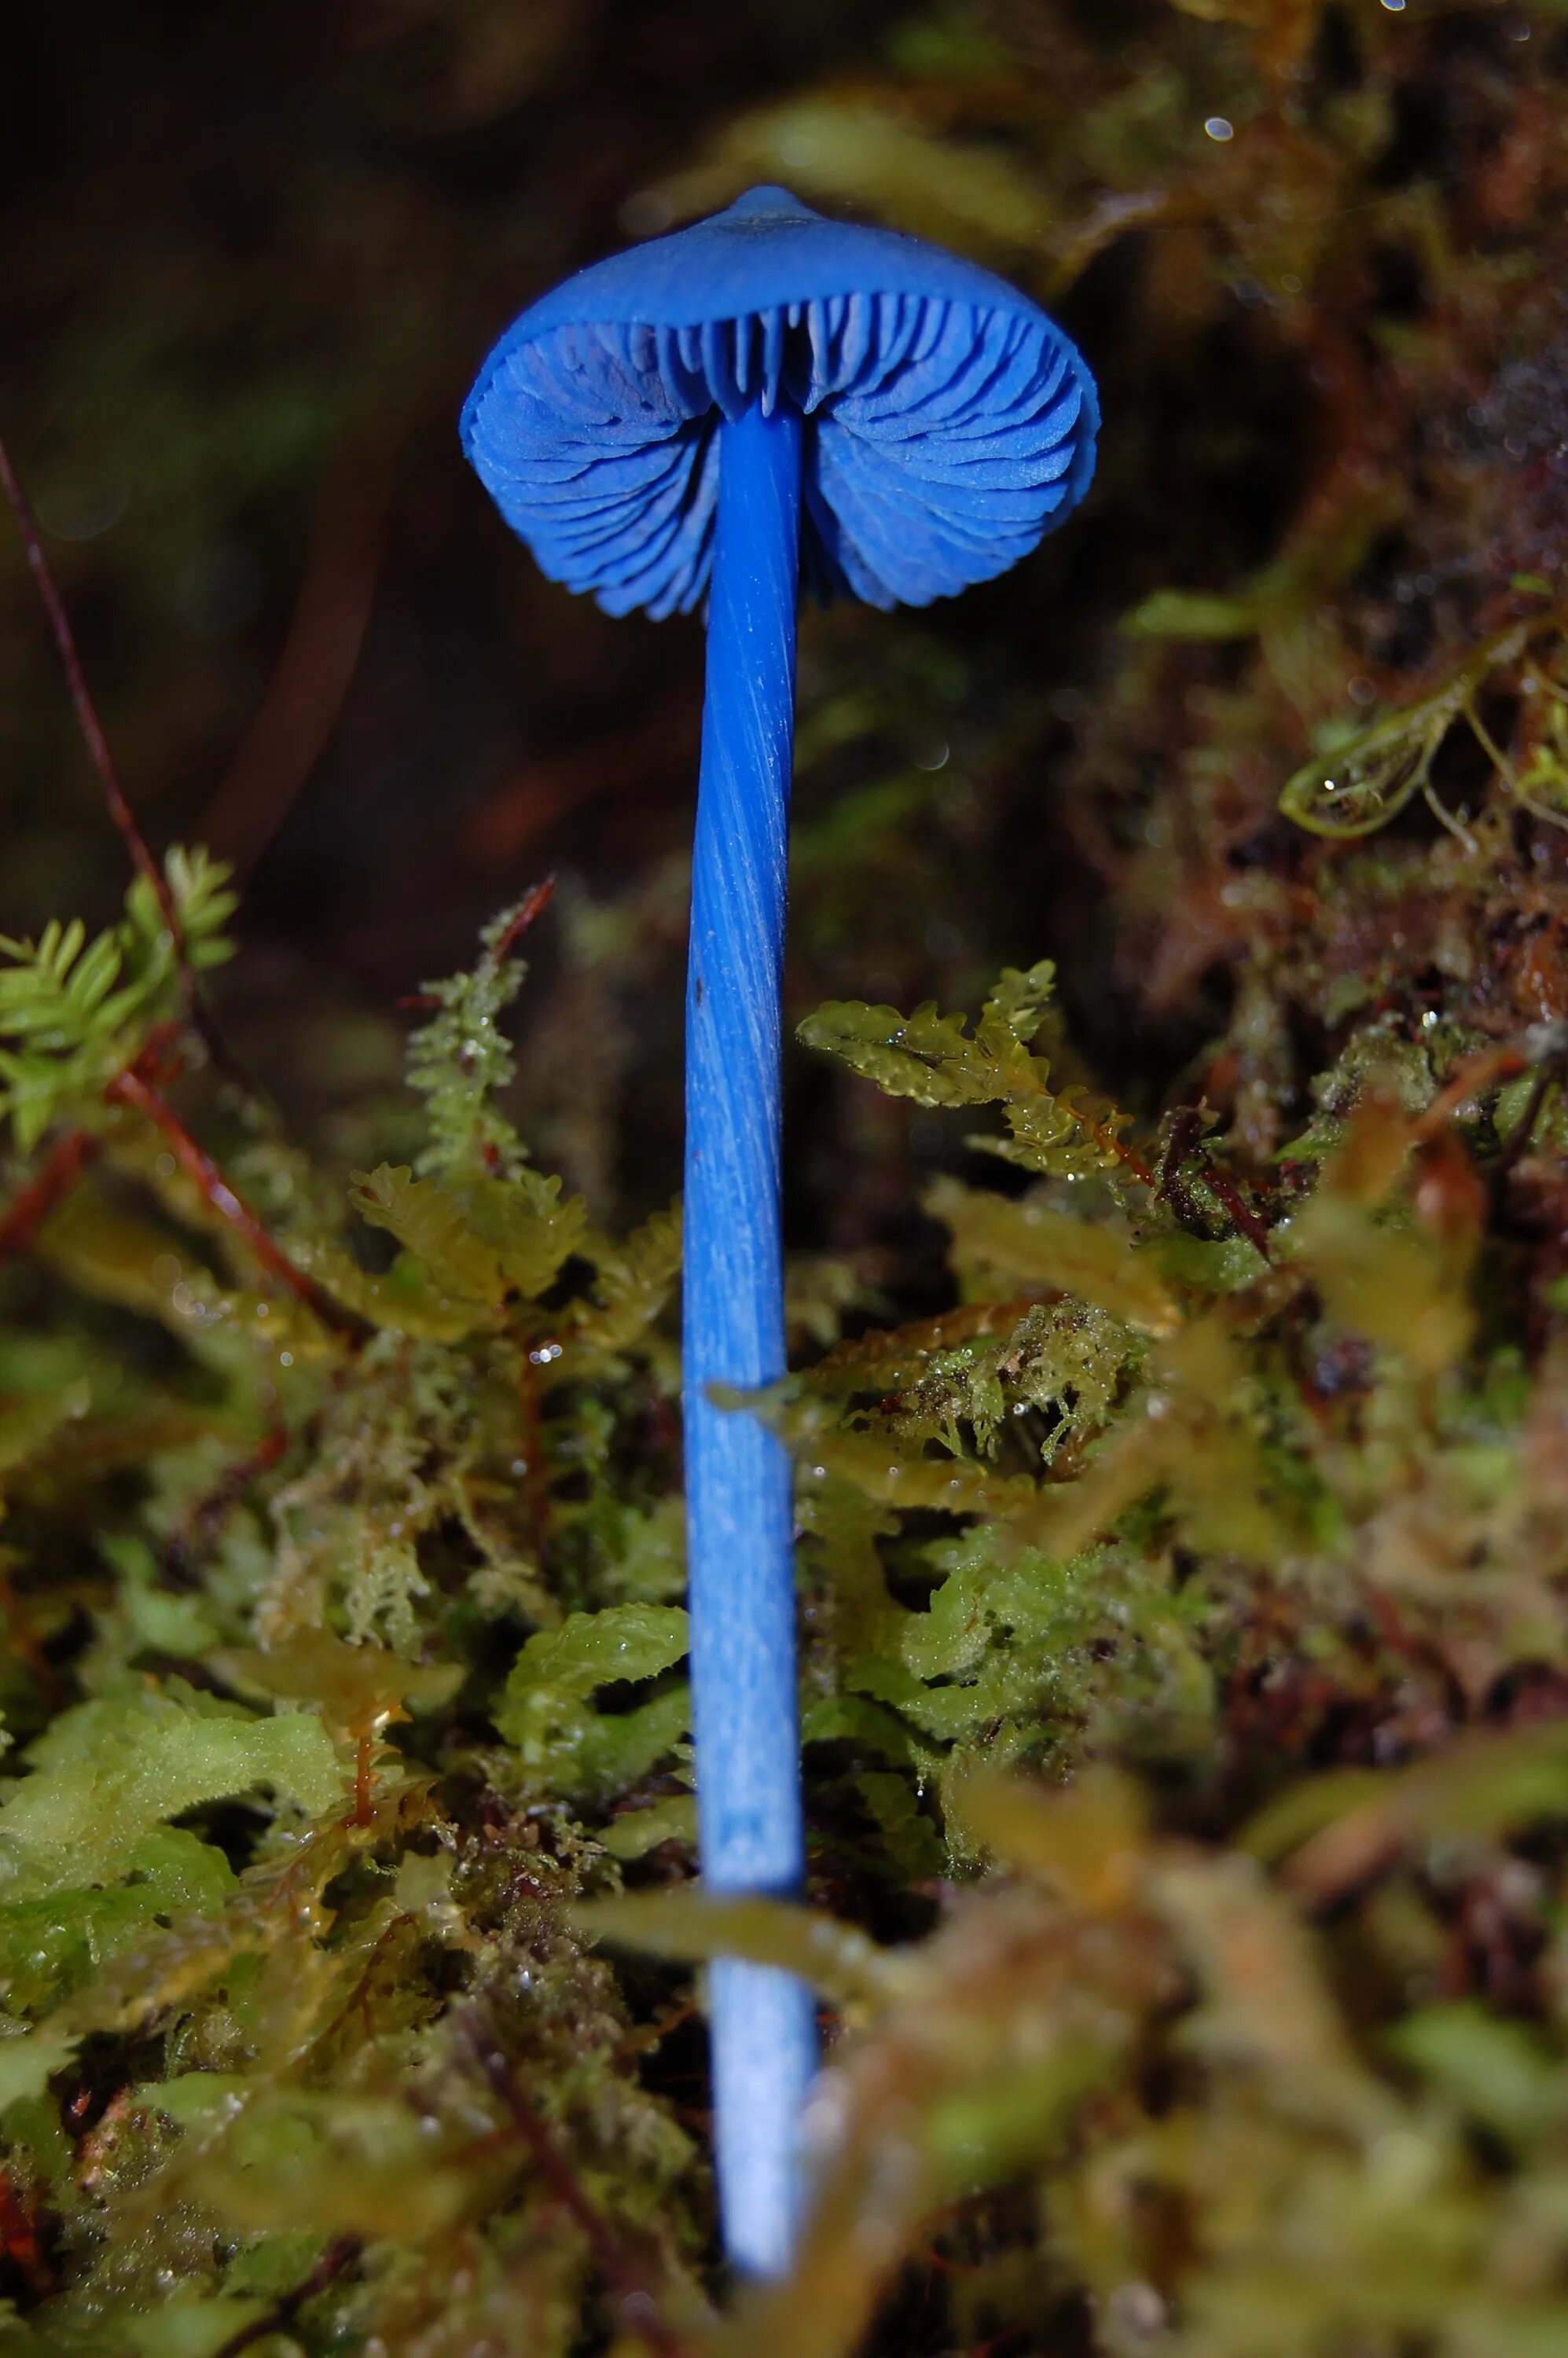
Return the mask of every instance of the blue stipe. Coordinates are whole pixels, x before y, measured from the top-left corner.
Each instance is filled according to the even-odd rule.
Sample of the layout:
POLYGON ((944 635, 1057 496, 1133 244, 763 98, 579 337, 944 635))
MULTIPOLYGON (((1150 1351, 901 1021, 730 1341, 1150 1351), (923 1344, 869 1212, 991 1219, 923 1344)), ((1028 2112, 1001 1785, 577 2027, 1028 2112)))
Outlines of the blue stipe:
MULTIPOLYGON (((684 1402, 692 1679, 702 1874, 713 1891, 800 1897, 805 1871, 796 1699, 791 1466, 784 1446, 753 1418, 718 1408, 705 1395, 710 1382, 756 1388, 785 1372, 781 1227, 781 986, 793 723, 801 422, 797 412, 753 406, 722 427, 694 867, 687 996, 684 1402)), ((816 2060, 810 1993, 781 1971, 723 1959, 710 1970, 709 2002, 718 2170, 728 2249, 738 2266, 765 2275, 785 2265, 796 2201, 798 2120, 816 2060)))
MULTIPOLYGON (((521 315, 487 357, 462 413, 462 445, 499 507, 548 575, 616 612, 708 610, 708 659, 694 881, 688 1018, 685 1323, 688 1566, 702 1870, 709 1888, 793 1894, 804 1876, 787 1460, 755 1421, 712 1406, 706 1383, 765 1383, 784 1368, 780 1249, 780 997, 797 571, 819 595, 920 605, 1003 572, 1071 512, 1093 474, 1098 410, 1093 380, 1072 343, 1026 296, 978 265, 908 237, 827 221, 779 188, 757 188, 716 217, 581 271, 521 315)), ((785 2265, 798 2204, 797 2128, 814 2055, 809 1996, 784 1974, 727 1959, 710 1975, 716 2138, 726 2249, 740 2268, 765 2276, 785 2265)))

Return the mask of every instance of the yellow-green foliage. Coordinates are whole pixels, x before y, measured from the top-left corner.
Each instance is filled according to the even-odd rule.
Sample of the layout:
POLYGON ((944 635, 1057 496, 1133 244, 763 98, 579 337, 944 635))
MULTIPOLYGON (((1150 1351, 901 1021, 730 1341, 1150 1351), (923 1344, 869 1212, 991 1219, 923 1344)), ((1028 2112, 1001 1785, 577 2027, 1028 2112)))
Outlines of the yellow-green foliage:
MULTIPOLYGON (((693 2172, 690 2141, 635 2084, 635 2040, 610 1977, 569 1937, 561 1903, 650 1846, 690 1844, 684 1630, 667 1466, 653 1484, 612 1462, 615 1425, 665 1400, 675 1373, 669 1337, 650 1331, 669 1296, 679 1223, 657 1217, 623 1242, 589 1234, 583 1206, 534 1169, 491 1096, 510 1054, 498 1041, 481 1088, 442 1084, 429 1029, 414 1043, 412 1077, 433 1101, 430 1176, 384 1164, 333 1198, 256 1114, 237 1160, 254 1202, 286 1205, 274 1241, 367 1325, 338 1331, 254 1262, 229 1221, 132 1118, 103 1125, 97 1162, 26 1239, 62 1290, 0 1338, 6 1569, 18 1586, 5 1701, 19 1752, 0 1812, 0 2104, 16 2203, 59 2221, 62 2257, 35 2322, 0 2328, 8 2347, 120 2350, 129 2318, 211 2353, 321 2260, 368 2239, 378 2257, 355 2269, 355 2312, 388 2322, 441 2300, 430 2257, 489 2215, 501 2238, 470 2286, 470 2318, 498 2299, 551 2201, 492 2078, 545 2076, 521 2104, 572 2144, 579 2111, 615 2167, 611 2214, 656 2230, 660 2268, 683 2282, 693 2234, 671 2190, 693 2172), (157 1378, 133 1369, 92 1304, 163 1327, 178 1349, 157 1378), (84 1552, 60 1581, 44 1571, 74 1528, 84 1552), (528 2067, 511 2025, 519 1990, 531 1991, 528 2067), (373 1231, 391 1231, 398 1257, 375 1274, 373 1231), (493 1832, 461 1829, 482 1791, 493 1832)), ((564 2337, 581 2295, 585 2252, 571 2239, 528 2268, 527 2312, 564 2337)), ((476 974, 436 988, 442 1008, 496 1022, 518 991, 524 968, 492 957, 493 928, 476 974)), ((107 1072, 80 1060, 53 1099, 56 1123, 95 1123, 107 1072)), ((128 1062, 171 1008, 153 992, 114 1015, 114 1052, 128 1062)))
POLYGON ((1124 1118, 1086 1100, 1080 1088, 1053 1089, 1048 1060, 1031 1049, 1042 1026, 1055 969, 1045 959, 1026 972, 1005 971, 970 1033, 960 1016, 942 1015, 930 1001, 905 1016, 892 1007, 834 1002, 821 1007, 800 1029, 805 1044, 838 1054, 857 1071, 888 1092, 930 1107, 956 1108, 1000 1103, 1011 1135, 980 1141, 987 1150, 1035 1172, 1076 1178, 1107 1168, 1118 1158, 1117 1134, 1124 1118))
MULTIPOLYGON (((1568 2122, 1568 2031, 1555 2002, 1551 1827, 1568 1813, 1562 1722, 1450 1737, 1459 1705, 1564 1662, 1562 1469, 1540 1435, 1568 1380, 1551 1360, 1531 1392, 1512 1344, 1477 1324, 1498 1263, 1483 1206, 1508 1134, 1495 1071, 1468 1094, 1442 1043, 1392 1055, 1374 1025, 1350 1042, 1273 1186, 1232 1176, 1202 1120, 1135 1149, 1118 1109, 1054 1092, 1032 1041, 1054 1018, 1044 966, 1002 978, 977 1022, 839 1001, 802 1028, 858 1077, 939 1104, 998 1107, 1030 1170, 1008 1189, 941 1175, 924 1200, 949 1240, 952 1308, 830 1341, 759 1403, 799 1456, 805 1719, 816 1878, 824 1890, 914 1937, 886 1950, 829 1918, 659 1893, 690 1873, 693 1827, 676 1463, 630 1437, 669 1406, 676 1223, 659 1215, 622 1243, 601 1235, 483 1094, 452 1091, 432 1169, 384 1163, 333 1195, 256 1117, 243 1162, 281 1251, 351 1306, 366 1332, 326 1323, 125 1120, 32 1239, 55 1291, 46 1310, 20 1296, 2 1344, 16 1773, 0 1805, 0 2112, 17 2214, 50 2238, 0 2347, 117 2352, 156 2328, 208 2358, 303 2286, 318 2339, 517 2333, 565 2353, 612 2236, 690 2347, 850 2358, 903 2256, 937 2236, 964 2268, 954 2326, 1089 2303, 1098 2346, 1119 2358, 1158 2335, 1184 2358, 1430 2347, 1448 2358, 1544 2349, 1563 2328, 1562 2241, 1541 2189, 1568 2122), (730 1948, 806 1970, 843 2017, 835 2111, 814 2222, 789 2284, 717 2322, 700 2288, 705 2181, 689 2130, 636 2068, 671 2017, 665 1985, 614 1976, 603 1942, 687 1961, 730 1948), (1534 2003, 1501 2006, 1451 1961, 1478 1892, 1524 1942, 1534 2003), (1354 1714, 1411 1732, 1379 1763, 1310 1773, 1354 1714), (94 1304, 162 1331, 177 1356, 138 1371, 94 1304), (563 2169, 601 2218, 593 2241, 556 2209, 563 2169), (1044 2242, 1013 2191, 1033 2185, 1049 2205, 1044 2242)), ((814 1268, 813 1319, 859 1296, 814 1268)))
MULTIPOLYGON (((658 203, 717 203, 759 177, 957 241, 1073 312, 1104 380, 1108 432, 1094 502, 1030 568, 944 618, 829 613, 804 624, 792 946, 802 1021, 791 1061, 791 1375, 754 1402, 795 1453, 810 1887, 802 1908, 704 1900, 695 1877, 682 1560, 675 1213, 643 1180, 673 1146, 683 874, 672 858, 604 904, 563 883, 558 971, 520 1004, 522 902, 489 925, 470 968, 425 986, 399 1102, 345 1085, 313 1155, 209 1059, 146 885, 107 933, 63 923, 5 949, 0 982, 0 2358, 1545 2358, 1568 2345, 1568 706, 1562 665, 1568 66, 1562 7, 1135 0, 1117 10, 1007 1, 883 19, 811 75, 812 12, 790 12, 791 86, 728 121, 658 203), (830 2041, 809 2227, 788 2280, 731 2300, 714 2260, 697 1965, 725 1952, 786 1964, 816 1983, 830 2041), (139 1059, 168 1120, 122 1101, 139 1059)), ((479 8, 444 12, 440 169, 466 106, 489 142, 541 65, 479 8)), ((232 908, 222 871, 192 853, 168 871, 194 964, 221 962, 232 908)), ((226 472, 262 442, 250 410, 212 426, 226 472)))
MULTIPOLYGON (((79 1119, 144 1044, 156 1025, 180 1011, 179 978, 173 947, 150 882, 139 876, 129 893, 121 923, 90 939, 82 921, 50 922, 37 941, 0 939, 0 1116, 9 1117, 18 1149, 25 1153, 61 1118, 79 1119)), ((189 855, 177 849, 169 857, 167 880, 191 967, 202 970, 222 964, 232 951, 223 929, 236 904, 223 867, 199 849, 189 855)))

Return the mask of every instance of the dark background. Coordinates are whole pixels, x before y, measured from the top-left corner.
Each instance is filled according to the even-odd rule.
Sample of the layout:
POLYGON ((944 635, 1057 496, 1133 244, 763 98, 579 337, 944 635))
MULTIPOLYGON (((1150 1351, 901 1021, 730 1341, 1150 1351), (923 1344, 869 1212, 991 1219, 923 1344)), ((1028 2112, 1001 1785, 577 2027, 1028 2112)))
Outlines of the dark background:
MULTIPOLYGON (((724 114, 834 58, 874 50, 886 8, 559 5, 529 0, 523 6, 39 7, 23 13, 10 62, 3 154, 6 423, 76 612, 90 667, 150 830, 203 837, 254 871, 254 922, 389 983, 463 944, 475 918, 543 856, 632 868, 666 838, 647 802, 687 764, 697 695, 697 631, 616 627, 544 586, 502 533, 456 452, 454 417, 479 356, 506 319, 547 283, 628 235, 622 216, 644 183, 687 158, 724 114), (494 847, 505 795, 516 808, 494 847)), ((79 885, 97 804, 19 613, 5 679, 6 816, 27 826, 8 863, 6 916, 21 922, 79 885)))
MULTIPOLYGON (((1151 1110, 1228 1020, 1242 927, 1224 908, 1232 871, 1295 869, 1300 841, 1272 816, 1277 789, 1359 667, 1394 694, 1449 628, 1480 615, 1487 525, 1422 471, 1510 361, 1542 345, 1552 272, 1507 263, 1545 218, 1559 31, 1548 10, 1124 0, 990 0, 915 10, 887 0, 326 0, 274 7, 83 3, 14 13, 0 89, 0 427, 34 498, 127 783, 153 841, 202 840, 238 864, 244 952, 223 983, 225 1027, 318 1145, 352 1154, 345 1106, 396 1085, 400 997, 465 959, 481 919, 550 869, 563 877, 521 1023, 522 1091, 540 1148, 601 1196, 645 1202, 675 1184, 682 885, 700 710, 700 624, 613 622, 541 580, 460 461, 454 420, 478 359, 510 316, 571 267, 769 178, 791 179, 809 200, 941 237, 1015 275, 1057 309, 1101 375, 1107 419, 1099 480, 1081 516, 1006 580, 916 618, 835 610, 805 626, 792 998, 973 999, 997 964, 1057 956, 1076 1041, 1108 1085, 1151 1110), (1224 590, 1317 530, 1324 582, 1347 602, 1301 677, 1266 649, 1271 702, 1217 750, 1214 698, 1242 677, 1233 644, 1130 650, 1119 619, 1162 585, 1224 590), (1390 514, 1344 558, 1327 546, 1356 473, 1390 514), (1399 644, 1378 619, 1402 578, 1438 586, 1403 595, 1399 644), (1379 436, 1411 384, 1416 426, 1379 436)), ((125 876, 12 534, 0 527, 0 927, 112 915, 125 876)), ((800 1058, 791 1071, 796 1229, 804 1241, 863 1241, 935 1147, 930 1125, 844 1098, 800 1058)))

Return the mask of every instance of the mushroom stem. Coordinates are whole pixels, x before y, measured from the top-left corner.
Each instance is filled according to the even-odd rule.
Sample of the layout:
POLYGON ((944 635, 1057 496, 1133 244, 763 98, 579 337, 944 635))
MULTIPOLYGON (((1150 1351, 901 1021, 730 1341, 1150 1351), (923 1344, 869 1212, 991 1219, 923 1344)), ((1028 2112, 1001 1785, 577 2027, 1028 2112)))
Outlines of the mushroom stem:
MULTIPOLYGON (((707 683, 695 848, 687 1004, 684 1318, 685 1433, 692 1680, 702 1872, 713 1892, 796 1896, 805 1867, 795 1660, 791 1466, 784 1448, 754 1417, 714 1405, 708 1385, 764 1386, 785 1371, 781 1217, 781 995, 793 727, 802 427, 794 405, 783 400, 770 416, 758 405, 719 427, 719 485, 708 612, 707 683)), ((779 1970, 726 1958, 711 1966, 709 2011, 717 2164, 726 2251, 739 2270, 776 2275, 786 2265, 798 2201, 799 2114, 816 2061, 812 2002, 805 1986, 779 1970)))

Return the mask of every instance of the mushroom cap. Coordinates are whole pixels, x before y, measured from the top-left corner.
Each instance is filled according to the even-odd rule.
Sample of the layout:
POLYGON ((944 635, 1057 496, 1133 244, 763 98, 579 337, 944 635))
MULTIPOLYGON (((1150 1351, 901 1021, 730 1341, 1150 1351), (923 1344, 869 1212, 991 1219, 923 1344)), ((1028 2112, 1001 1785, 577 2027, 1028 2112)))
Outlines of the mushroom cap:
POLYGON ((609 258, 565 281, 514 320, 486 358, 461 415, 462 446, 509 524, 529 545, 543 572, 619 614, 642 606, 656 617, 697 606, 711 566, 722 419, 790 400, 804 413, 802 570, 818 594, 850 593, 880 607, 925 603, 1005 571, 1072 510, 1092 477, 1098 414, 1094 381, 1075 346, 1037 306, 1002 278, 922 240, 825 219, 779 187, 762 187, 709 219, 609 258))

